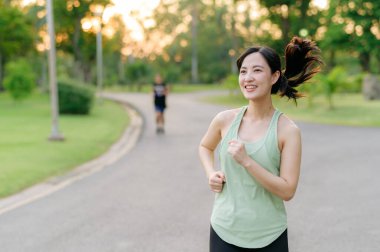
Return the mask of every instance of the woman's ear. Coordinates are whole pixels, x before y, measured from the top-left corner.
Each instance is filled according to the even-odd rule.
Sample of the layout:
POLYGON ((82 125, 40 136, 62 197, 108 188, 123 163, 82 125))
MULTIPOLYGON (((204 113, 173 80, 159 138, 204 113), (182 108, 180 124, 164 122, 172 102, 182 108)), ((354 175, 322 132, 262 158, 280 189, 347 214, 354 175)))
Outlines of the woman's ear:
POLYGON ((276 72, 272 74, 271 79, 271 84, 274 85, 278 80, 280 76, 280 71, 276 71, 276 72))

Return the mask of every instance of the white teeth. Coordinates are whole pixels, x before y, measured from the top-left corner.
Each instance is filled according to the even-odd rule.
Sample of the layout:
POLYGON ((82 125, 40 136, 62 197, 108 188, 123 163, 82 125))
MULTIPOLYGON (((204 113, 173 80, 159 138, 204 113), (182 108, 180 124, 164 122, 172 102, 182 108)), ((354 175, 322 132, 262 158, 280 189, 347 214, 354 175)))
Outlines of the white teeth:
POLYGON ((257 88, 257 86, 255 85, 246 85, 245 88, 252 89, 253 88, 257 88))

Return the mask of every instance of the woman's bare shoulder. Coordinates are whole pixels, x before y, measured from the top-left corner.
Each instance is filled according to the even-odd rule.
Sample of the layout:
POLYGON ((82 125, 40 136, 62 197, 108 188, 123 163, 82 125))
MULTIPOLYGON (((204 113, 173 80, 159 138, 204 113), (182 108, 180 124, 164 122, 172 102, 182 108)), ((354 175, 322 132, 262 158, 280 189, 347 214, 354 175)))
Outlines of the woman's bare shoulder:
POLYGON ((214 120, 218 121, 219 123, 223 125, 230 124, 235 118, 238 113, 239 113, 240 109, 238 108, 236 109, 226 110, 218 113, 215 117, 214 120))
POLYGON ((224 136, 228 129, 231 124, 236 117, 240 110, 239 108, 236 109, 226 110, 218 113, 215 117, 213 121, 219 130, 220 130, 222 138, 224 136))
POLYGON ((286 115, 282 114, 279 119, 278 124, 278 133, 280 137, 300 135, 300 130, 296 123, 288 117, 286 115))

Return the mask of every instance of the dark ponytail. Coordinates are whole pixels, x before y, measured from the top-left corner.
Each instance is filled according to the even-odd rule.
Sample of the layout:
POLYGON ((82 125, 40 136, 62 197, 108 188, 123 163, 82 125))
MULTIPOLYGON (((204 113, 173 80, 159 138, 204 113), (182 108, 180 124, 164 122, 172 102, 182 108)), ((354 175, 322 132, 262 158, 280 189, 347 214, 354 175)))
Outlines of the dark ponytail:
POLYGON ((307 40, 297 37, 293 37, 289 44, 286 46, 285 53, 285 61, 286 67, 280 79, 279 88, 279 94, 281 97, 286 96, 295 100, 298 98, 302 97, 295 88, 312 78, 313 76, 321 70, 321 66, 323 63, 320 57, 320 50, 313 41, 307 40))
POLYGON ((237 60, 237 66, 239 71, 246 56, 252 53, 259 52, 266 60, 271 70, 272 74, 279 70, 280 76, 276 83, 272 87, 271 94, 278 94, 282 97, 285 96, 296 101, 296 99, 302 97, 295 88, 310 79, 317 73, 320 71, 320 68, 323 63, 319 55, 320 51, 314 42, 297 37, 293 37, 289 44, 286 46, 285 53, 285 59, 286 67, 284 71, 281 71, 281 63, 280 58, 276 52, 271 48, 260 46, 252 47, 246 50, 237 60))

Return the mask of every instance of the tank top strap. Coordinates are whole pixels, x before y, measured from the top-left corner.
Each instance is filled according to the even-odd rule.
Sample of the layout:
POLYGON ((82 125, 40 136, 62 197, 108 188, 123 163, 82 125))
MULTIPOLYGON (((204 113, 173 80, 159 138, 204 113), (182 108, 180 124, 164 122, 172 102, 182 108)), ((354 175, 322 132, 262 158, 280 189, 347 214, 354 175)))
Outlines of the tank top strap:
POLYGON ((240 110, 233 123, 239 125, 240 125, 242 119, 246 111, 248 106, 243 106, 240 110))
POLYGON ((242 106, 240 110, 238 114, 237 114, 230 127, 230 132, 233 133, 236 131, 236 127, 239 127, 240 125, 240 123, 243 117, 246 110, 247 110, 247 106, 242 106))
POLYGON ((248 106, 243 106, 238 113, 232 122, 225 136, 222 141, 222 146, 226 140, 229 140, 235 138, 235 135, 237 131, 241 121, 248 106))
POLYGON ((275 111, 272 117, 269 127, 271 130, 274 126, 277 130, 277 125, 280 115, 281 117, 282 112, 277 109, 275 109, 275 111))

